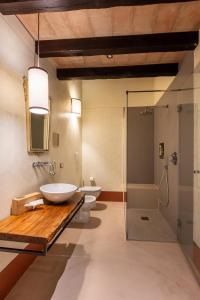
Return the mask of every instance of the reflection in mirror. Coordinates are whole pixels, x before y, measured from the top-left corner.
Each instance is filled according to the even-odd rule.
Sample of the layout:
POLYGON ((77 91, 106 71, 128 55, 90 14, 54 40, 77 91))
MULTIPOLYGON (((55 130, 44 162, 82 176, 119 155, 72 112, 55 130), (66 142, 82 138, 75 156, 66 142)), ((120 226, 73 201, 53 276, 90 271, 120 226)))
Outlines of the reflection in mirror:
POLYGON ((26 124, 27 140, 27 144, 28 152, 44 152, 49 150, 49 114, 41 115, 31 113, 28 108, 29 108, 28 97, 28 82, 26 77, 24 77, 24 81, 23 83, 24 87, 24 91, 26 108, 26 124))

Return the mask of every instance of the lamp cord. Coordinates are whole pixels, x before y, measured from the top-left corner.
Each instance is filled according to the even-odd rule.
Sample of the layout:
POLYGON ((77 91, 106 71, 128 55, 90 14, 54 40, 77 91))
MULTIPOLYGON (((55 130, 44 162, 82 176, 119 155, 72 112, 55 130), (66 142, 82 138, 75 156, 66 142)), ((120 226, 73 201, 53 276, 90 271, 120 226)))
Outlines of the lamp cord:
POLYGON ((38 13, 38 36, 37 51, 37 55, 38 53, 37 60, 37 67, 39 67, 40 52, 40 13, 38 13))

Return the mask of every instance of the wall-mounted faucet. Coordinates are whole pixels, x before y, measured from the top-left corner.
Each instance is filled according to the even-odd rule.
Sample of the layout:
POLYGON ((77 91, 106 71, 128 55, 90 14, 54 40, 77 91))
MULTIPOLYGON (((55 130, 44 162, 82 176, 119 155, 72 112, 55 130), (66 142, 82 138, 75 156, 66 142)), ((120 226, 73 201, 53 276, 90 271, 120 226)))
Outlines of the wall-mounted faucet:
POLYGON ((33 162, 32 167, 34 168, 48 166, 50 165, 50 162, 46 161, 47 162, 38 161, 37 162, 33 162))
POLYGON ((56 162, 54 161, 50 162, 46 161, 45 162, 39 161, 35 162, 33 162, 32 167, 34 168, 45 167, 49 167, 49 175, 54 176, 56 173, 56 162))

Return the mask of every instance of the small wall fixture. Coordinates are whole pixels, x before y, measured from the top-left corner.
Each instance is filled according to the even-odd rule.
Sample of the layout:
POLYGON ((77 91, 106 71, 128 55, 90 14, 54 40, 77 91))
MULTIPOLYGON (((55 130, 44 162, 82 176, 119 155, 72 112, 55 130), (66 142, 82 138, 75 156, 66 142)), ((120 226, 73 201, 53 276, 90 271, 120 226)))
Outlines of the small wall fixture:
POLYGON ((79 116, 81 116, 81 100, 76 98, 71 98, 71 112, 76 115, 79 116))
POLYGON ((31 113, 40 114, 48 114, 49 110, 49 102, 48 83, 48 74, 44 69, 40 68, 39 63, 39 58, 40 52, 39 45, 40 35, 39 37, 40 29, 40 14, 38 14, 38 49, 37 66, 30 67, 28 70, 28 89, 29 105, 29 109, 31 113))

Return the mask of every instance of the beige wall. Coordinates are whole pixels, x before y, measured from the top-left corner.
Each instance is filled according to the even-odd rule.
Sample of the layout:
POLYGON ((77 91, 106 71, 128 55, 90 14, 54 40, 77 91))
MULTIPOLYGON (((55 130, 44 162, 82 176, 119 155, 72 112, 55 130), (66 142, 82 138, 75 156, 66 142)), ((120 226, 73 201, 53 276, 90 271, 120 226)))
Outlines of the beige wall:
MULTIPOLYGON (((18 196, 36 190, 40 184, 46 182, 48 177, 45 172, 39 172, 35 173, 31 166, 32 162, 39 158, 35 155, 28 155, 26 148, 25 108, 23 89, 23 82, 22 78, 26 73, 27 69, 32 63, 33 40, 26 34, 22 38, 23 30, 15 17, 9 17, 5 18, 0 15, 0 37, 1 41, 0 54, 0 134, 1 141, 0 154, 0 164, 1 196, 0 217, 1 219, 9 215, 10 211, 11 200, 14 196, 18 196)), ((41 159, 47 159, 46 155, 41 155, 41 159)))
POLYGON ((57 161, 57 170, 56 175, 48 180, 58 182, 65 182, 72 183, 76 185, 80 186, 82 181, 82 170, 81 165, 82 157, 81 153, 82 145, 81 118, 78 118, 69 113, 71 106, 71 97, 82 99, 82 86, 81 81, 77 81, 61 82, 56 81, 55 87, 56 93, 55 97, 52 97, 52 101, 51 106, 52 110, 51 121, 50 151, 50 159, 57 161), (54 147, 52 141, 52 133, 55 132, 59 134, 59 147, 54 147), (60 163, 63 163, 64 167, 60 169, 60 163))
MULTIPOLYGON (((147 78, 129 79, 103 80, 99 80, 83 81, 82 85, 83 89, 83 147, 82 151, 83 171, 83 179, 85 184, 90 184, 89 178, 93 176, 96 180, 96 184, 102 186, 103 190, 110 191, 123 191, 123 176, 124 168, 123 161, 124 127, 123 108, 126 104, 126 90, 147 90, 157 88, 159 80, 161 88, 167 88, 172 79, 168 77, 164 77, 159 79, 147 78)), ((154 105, 158 96, 153 93, 148 93, 142 94, 138 93, 136 94, 129 94, 129 106, 143 106, 154 105)))
MULTIPOLYGON (((51 103, 51 137, 53 131, 60 133, 60 144, 59 148, 52 148, 52 139, 50 142, 50 153, 38 155, 29 155, 27 152, 26 142, 25 113, 25 108, 22 77, 27 74, 27 68, 33 64, 34 43, 20 23, 15 17, 4 17, 0 14, 0 121, 0 178, 1 194, 0 219, 2 219, 10 214, 10 210, 12 198, 39 190, 39 185, 47 183, 50 179, 46 169, 34 170, 31 163, 36 160, 49 160, 53 159, 64 162, 64 169, 57 168, 57 174, 53 181, 59 181, 70 182, 78 184, 81 180, 81 121, 73 118, 66 113, 70 110, 70 96, 81 96, 81 82, 61 82, 57 80, 56 75, 55 68, 45 60, 42 60, 42 65, 48 68, 51 103)), ((0 270, 4 268, 7 264, 16 255, 5 253, 0 253, 0 270)))

